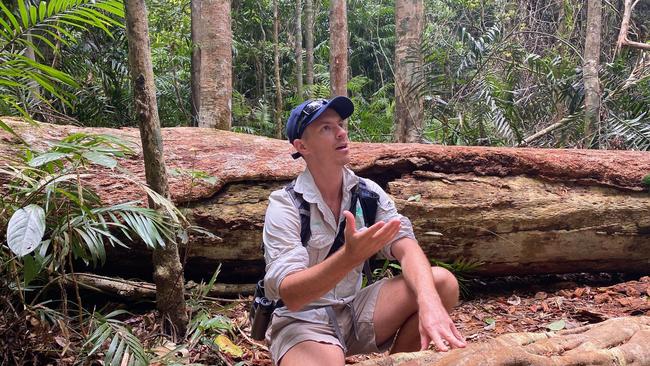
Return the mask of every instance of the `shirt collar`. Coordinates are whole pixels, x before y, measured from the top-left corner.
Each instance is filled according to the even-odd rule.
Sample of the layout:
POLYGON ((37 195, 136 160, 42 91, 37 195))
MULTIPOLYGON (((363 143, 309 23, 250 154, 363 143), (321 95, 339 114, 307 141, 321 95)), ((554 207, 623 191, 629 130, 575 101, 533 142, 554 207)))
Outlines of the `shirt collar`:
MULTIPOLYGON (((304 172, 299 175, 294 186, 294 190, 298 193, 302 194, 304 199, 309 202, 315 203, 323 200, 319 190, 316 186, 312 174, 307 167, 304 172)), ((348 195, 352 188, 358 184, 359 178, 353 171, 346 167, 343 167, 343 201, 349 200, 348 195)))

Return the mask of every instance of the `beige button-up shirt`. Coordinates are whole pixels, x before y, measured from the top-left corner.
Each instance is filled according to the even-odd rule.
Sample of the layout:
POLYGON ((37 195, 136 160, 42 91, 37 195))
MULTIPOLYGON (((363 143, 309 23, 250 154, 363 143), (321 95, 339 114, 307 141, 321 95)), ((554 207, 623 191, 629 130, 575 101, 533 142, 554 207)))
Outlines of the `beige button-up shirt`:
MULTIPOLYGON (((296 180, 294 188, 310 206, 310 215, 311 237, 306 247, 302 245, 300 237, 300 215, 289 194, 285 189, 274 191, 269 198, 269 203, 266 213, 263 235, 266 274, 264 280, 266 297, 272 300, 279 300, 279 287, 286 276, 322 262, 326 257, 335 239, 340 223, 345 219, 341 212, 351 207, 351 190, 358 182, 360 178, 347 168, 343 168, 343 193, 339 218, 335 218, 323 199, 313 180, 311 173, 306 169, 296 180)), ((285 306, 276 310, 274 316, 285 316, 308 321, 326 324, 329 319, 323 306, 329 305, 344 304, 352 301, 361 287, 363 263, 361 263, 330 291, 298 312, 291 312, 285 306)), ((386 221, 396 218, 401 221, 401 227, 396 237, 382 249, 381 253, 385 258, 394 259, 391 253, 391 245, 400 238, 407 237, 414 239, 412 226, 408 218, 398 214, 393 201, 374 181, 364 179, 368 189, 380 195, 376 221, 386 221)), ((361 207, 357 202, 355 215, 357 230, 363 230, 364 225, 361 207)))

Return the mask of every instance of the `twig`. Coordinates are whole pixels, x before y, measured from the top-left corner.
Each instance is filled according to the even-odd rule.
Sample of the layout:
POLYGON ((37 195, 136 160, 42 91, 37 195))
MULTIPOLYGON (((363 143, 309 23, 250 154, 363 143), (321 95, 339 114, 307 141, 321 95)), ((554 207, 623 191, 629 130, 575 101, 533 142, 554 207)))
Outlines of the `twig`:
POLYGON ((245 340, 251 344, 258 347, 267 352, 269 351, 267 346, 266 346, 263 344, 257 342, 248 337, 245 333, 239 326, 238 324, 235 324, 235 326, 238 331, 245 340))

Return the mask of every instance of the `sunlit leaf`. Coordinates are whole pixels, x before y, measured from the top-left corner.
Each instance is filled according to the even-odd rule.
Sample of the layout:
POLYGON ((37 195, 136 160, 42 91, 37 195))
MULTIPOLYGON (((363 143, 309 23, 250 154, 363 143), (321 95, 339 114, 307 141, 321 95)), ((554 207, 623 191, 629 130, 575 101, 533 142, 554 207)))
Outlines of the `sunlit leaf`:
POLYGON ((14 213, 9 221, 7 231, 7 240, 10 250, 19 257, 25 256, 33 251, 40 243, 43 238, 45 231, 45 212, 39 205, 31 204, 18 210, 14 213))

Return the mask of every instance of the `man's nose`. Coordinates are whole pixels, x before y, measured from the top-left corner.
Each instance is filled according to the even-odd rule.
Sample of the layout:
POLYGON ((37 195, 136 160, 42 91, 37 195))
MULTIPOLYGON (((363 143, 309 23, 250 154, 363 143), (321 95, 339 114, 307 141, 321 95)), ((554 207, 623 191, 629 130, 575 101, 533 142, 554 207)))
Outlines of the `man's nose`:
POLYGON ((337 134, 336 135, 337 139, 342 139, 346 137, 347 135, 347 130, 343 127, 345 126, 338 126, 337 134))

